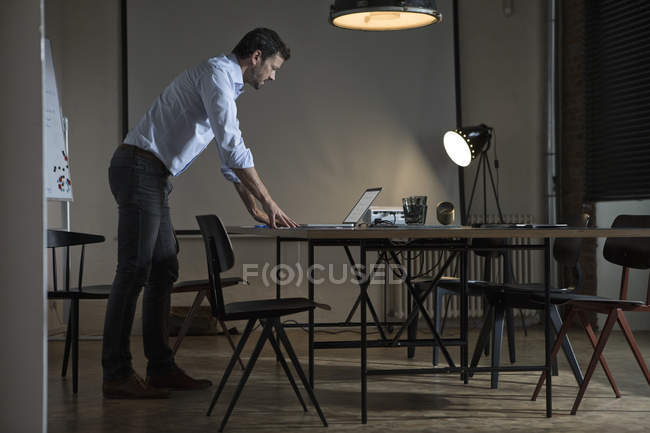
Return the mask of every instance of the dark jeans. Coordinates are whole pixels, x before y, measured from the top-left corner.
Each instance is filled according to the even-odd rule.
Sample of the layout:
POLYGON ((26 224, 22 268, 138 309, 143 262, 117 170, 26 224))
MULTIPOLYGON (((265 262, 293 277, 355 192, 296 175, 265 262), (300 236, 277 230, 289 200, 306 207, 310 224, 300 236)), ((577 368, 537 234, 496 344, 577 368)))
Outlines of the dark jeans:
POLYGON ((174 368, 173 354, 167 342, 167 323, 169 314, 171 289, 178 276, 177 246, 173 231, 168 203, 168 196, 172 189, 167 168, 159 161, 137 152, 133 146, 120 145, 116 150, 111 161, 109 171, 109 184, 119 208, 118 239, 118 264, 109 299, 105 319, 102 358, 104 380, 116 380, 129 376, 132 372, 130 345, 130 335, 138 297, 143 286, 145 287, 142 305, 142 320, 144 351, 148 361, 147 374, 159 374, 174 368))

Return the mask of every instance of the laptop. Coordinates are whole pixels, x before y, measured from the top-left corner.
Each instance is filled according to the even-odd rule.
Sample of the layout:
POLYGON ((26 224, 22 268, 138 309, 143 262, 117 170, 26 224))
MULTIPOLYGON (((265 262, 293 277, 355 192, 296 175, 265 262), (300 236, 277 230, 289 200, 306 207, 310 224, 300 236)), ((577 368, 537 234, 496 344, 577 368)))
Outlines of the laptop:
POLYGON ((300 227, 309 228, 354 228, 361 219, 364 214, 378 196, 382 189, 380 186, 376 188, 370 188, 366 190, 345 218, 342 223, 336 224, 301 224, 300 227))

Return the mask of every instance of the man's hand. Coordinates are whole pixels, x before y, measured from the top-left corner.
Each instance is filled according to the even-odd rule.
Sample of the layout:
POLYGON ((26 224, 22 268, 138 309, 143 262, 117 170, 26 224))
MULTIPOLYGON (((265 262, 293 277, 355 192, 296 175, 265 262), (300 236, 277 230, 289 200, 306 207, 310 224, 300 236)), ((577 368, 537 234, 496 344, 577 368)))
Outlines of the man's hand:
POLYGON ((264 203, 262 204, 268 218, 271 223, 269 224, 271 228, 284 227, 298 227, 298 224, 286 215, 272 199, 270 202, 264 203))
POLYGON ((287 216, 271 198, 256 172, 254 168, 248 168, 246 169, 235 169, 234 171, 240 179, 242 183, 235 183, 234 185, 247 209, 253 218, 257 221, 266 224, 272 228, 283 227, 298 227, 297 223, 287 216), (263 210, 259 209, 256 197, 262 204, 263 210))

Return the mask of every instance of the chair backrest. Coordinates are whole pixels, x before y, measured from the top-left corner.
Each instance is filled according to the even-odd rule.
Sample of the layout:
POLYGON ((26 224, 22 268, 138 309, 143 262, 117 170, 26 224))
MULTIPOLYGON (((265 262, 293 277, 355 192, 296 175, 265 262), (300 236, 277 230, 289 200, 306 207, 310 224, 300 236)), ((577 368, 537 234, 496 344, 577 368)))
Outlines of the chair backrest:
POLYGON ((53 287, 54 291, 58 291, 58 286, 57 265, 56 261, 57 253, 56 248, 65 248, 64 263, 64 291, 70 291, 70 274, 71 270, 70 263, 70 247, 75 246, 81 246, 80 260, 78 276, 78 290, 82 291, 83 272, 85 253, 85 245, 104 242, 104 236, 92 234, 73 232, 58 230, 47 230, 47 247, 52 250, 52 265, 53 287))
POLYGON ((491 281, 492 279, 491 271, 492 267, 492 260, 497 260, 499 256, 503 256, 503 270, 504 282, 507 283, 513 282, 513 277, 514 273, 512 268, 512 264, 510 257, 509 250, 503 247, 508 245, 508 239, 504 238, 477 238, 472 240, 472 244, 473 252, 478 256, 483 258, 483 275, 481 278, 486 281, 491 281))
POLYGON ((212 312, 215 317, 223 317, 225 314, 225 308, 220 274, 230 269, 234 266, 234 255, 231 242, 225 228, 218 217, 214 215, 201 215, 196 217, 204 241, 210 284, 210 301, 212 312))
MULTIPOLYGON (((620 299, 627 299, 627 291, 629 268, 642 269, 650 269, 650 238, 646 237, 640 237, 638 238, 608 238, 605 243, 603 253, 604 258, 610 262, 618 265, 623 266, 621 282, 620 299)), ((650 215, 618 215, 612 224, 612 228, 650 228, 650 215)), ((650 304, 650 280, 646 300, 646 304, 650 304)))

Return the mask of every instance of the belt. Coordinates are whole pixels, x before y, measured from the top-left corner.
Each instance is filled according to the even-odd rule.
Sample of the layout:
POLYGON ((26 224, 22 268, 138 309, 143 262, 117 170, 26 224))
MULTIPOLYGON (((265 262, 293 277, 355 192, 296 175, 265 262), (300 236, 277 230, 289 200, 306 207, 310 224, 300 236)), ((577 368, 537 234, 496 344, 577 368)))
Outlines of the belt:
POLYGON ((121 143, 121 147, 122 146, 128 147, 134 149, 134 152, 139 155, 146 158, 160 162, 159 158, 152 153, 146 150, 140 148, 136 146, 124 143, 121 143))

